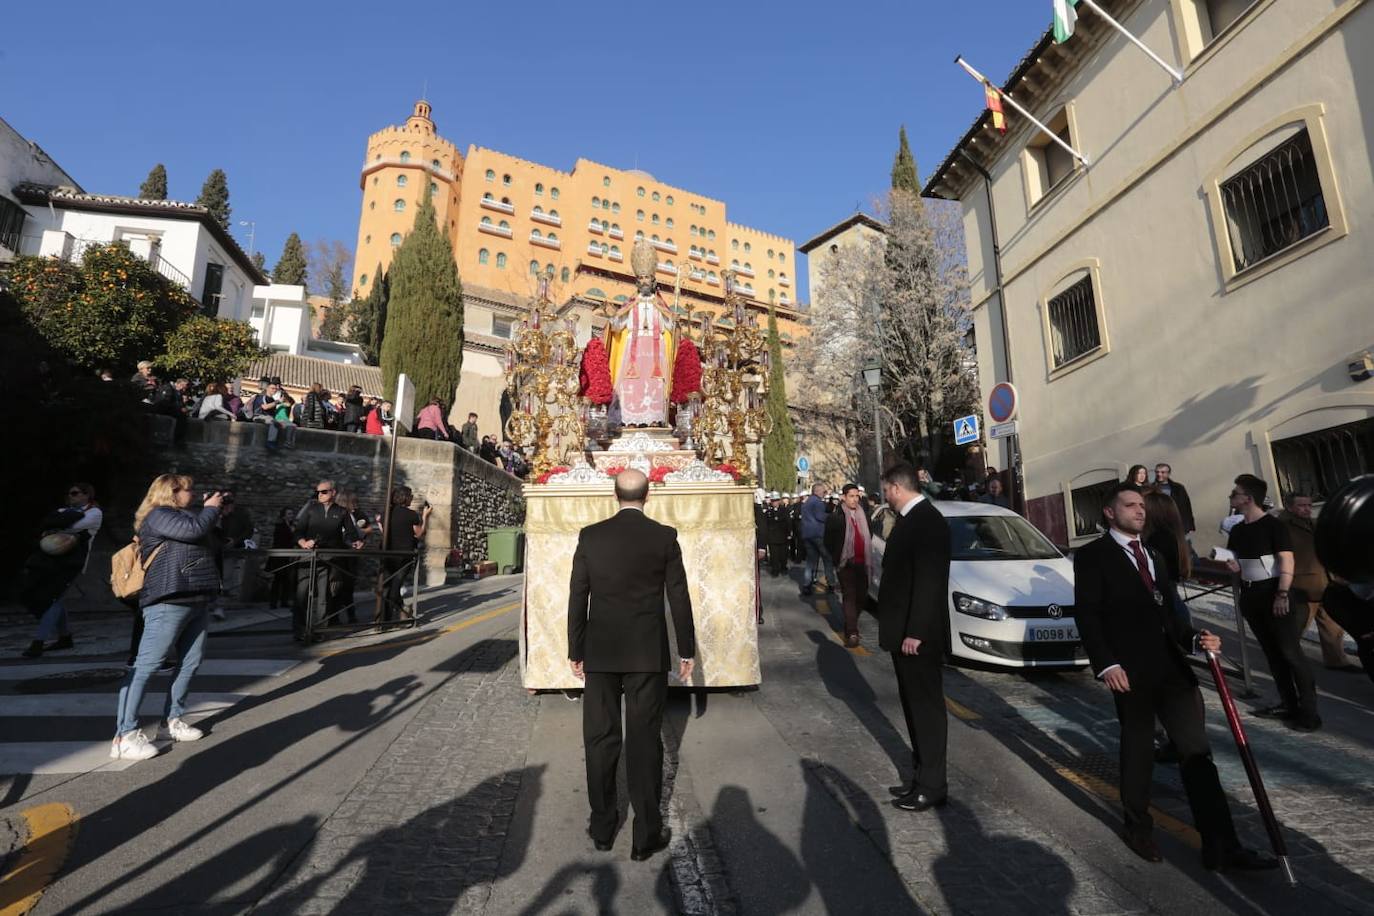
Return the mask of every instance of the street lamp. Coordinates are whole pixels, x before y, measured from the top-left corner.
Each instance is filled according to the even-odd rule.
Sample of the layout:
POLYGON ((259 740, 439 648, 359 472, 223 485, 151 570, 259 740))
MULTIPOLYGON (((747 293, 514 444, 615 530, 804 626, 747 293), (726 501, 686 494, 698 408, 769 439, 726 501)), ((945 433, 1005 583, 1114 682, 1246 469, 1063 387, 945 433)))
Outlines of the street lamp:
POLYGON ((882 376, 882 368, 880 362, 875 358, 869 360, 862 370, 863 379, 871 394, 873 403, 874 427, 877 468, 876 472, 878 476, 880 485, 883 469, 883 461, 881 435, 879 420, 879 410, 878 393, 881 386, 882 376))

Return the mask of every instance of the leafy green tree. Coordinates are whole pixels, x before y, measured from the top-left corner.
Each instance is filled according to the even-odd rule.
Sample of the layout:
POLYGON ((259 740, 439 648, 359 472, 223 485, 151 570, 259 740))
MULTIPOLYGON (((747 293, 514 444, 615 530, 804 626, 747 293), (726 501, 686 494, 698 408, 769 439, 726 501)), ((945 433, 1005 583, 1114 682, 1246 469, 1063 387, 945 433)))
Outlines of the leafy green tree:
POLYGON ((389 293, 389 274, 384 274, 380 263, 378 263, 371 289, 366 297, 353 300, 348 307, 349 320, 346 325, 345 340, 360 346, 365 362, 369 365, 378 365, 385 333, 389 293))
POLYGON ((265 255, 260 251, 254 251, 251 256, 251 261, 256 268, 265 274, 266 272, 265 255))
POLYGON ((167 200, 167 175, 166 168, 162 163, 158 163, 150 171, 146 179, 140 187, 138 197, 145 200, 167 200))
POLYGON ((787 394, 781 343, 778 332, 775 308, 770 303, 767 342, 770 358, 769 388, 765 406, 772 427, 763 444, 764 485, 770 489, 793 490, 796 482, 796 435, 787 405, 787 394))
POLYGON ((196 201, 196 205, 207 209, 212 217, 228 232, 231 225, 231 211, 226 173, 221 169, 214 169, 208 176, 196 201))
POLYGON ((893 189, 901 190, 916 194, 920 194, 920 186, 916 164, 910 149, 904 125, 899 130, 899 148, 895 157, 891 173, 891 185, 893 189))
POLYGON ((463 309, 461 283, 446 230, 438 227, 431 196, 426 188, 413 228, 395 252, 389 273, 390 287, 380 361, 386 395, 394 398, 397 376, 403 371, 414 381, 417 407, 436 397, 451 406, 459 380, 463 354, 463 309))
POLYGON ((256 333, 249 323, 198 315, 184 322, 167 335, 163 352, 154 362, 169 377, 182 376, 207 382, 216 381, 227 382, 242 375, 254 361, 267 355, 268 351, 258 344, 256 333))
POLYGON ((166 335, 197 312, 200 307, 183 288, 167 280, 123 244, 87 247, 79 265, 48 257, 21 257, 12 264, 7 283, 26 320, 64 360, 83 370, 131 371, 139 359, 151 359, 163 352, 166 335))
POLYGON ((284 243, 282 254, 272 272, 272 279, 274 283, 306 286, 307 282, 308 270, 303 246, 299 235, 293 231, 284 243))
POLYGON ((320 324, 317 337, 322 340, 335 341, 344 340, 347 315, 347 306, 343 303, 332 304, 324 309, 324 316, 320 324))

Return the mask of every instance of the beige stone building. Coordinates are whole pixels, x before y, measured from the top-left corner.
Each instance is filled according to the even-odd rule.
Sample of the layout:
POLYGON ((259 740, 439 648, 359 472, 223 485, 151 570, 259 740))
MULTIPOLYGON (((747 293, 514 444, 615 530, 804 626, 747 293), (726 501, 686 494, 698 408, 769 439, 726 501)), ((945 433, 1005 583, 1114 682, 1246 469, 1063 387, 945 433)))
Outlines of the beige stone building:
MULTIPOLYGON (((1169 463, 1191 492, 1201 547, 1216 542, 1233 476, 1250 471, 1269 481, 1275 496, 1301 489, 1320 498, 1351 475, 1374 470, 1374 381, 1368 380, 1367 351, 1374 346, 1374 310, 1368 292, 1374 208, 1371 144, 1374 127, 1374 4, 1359 0, 1101 0, 1101 5, 1184 75, 1181 85, 1082 6, 1076 35, 1062 46, 1043 35, 1002 87, 1089 159, 1084 167, 1007 107, 1008 132, 993 131, 985 111, 932 176, 924 193, 963 203, 983 393, 1010 373, 1021 394, 1020 435, 1029 516, 1059 543, 1080 543, 1092 536, 1102 490, 1134 464, 1169 463)), ((1005 444, 999 441, 993 461, 1006 466, 1005 444)))

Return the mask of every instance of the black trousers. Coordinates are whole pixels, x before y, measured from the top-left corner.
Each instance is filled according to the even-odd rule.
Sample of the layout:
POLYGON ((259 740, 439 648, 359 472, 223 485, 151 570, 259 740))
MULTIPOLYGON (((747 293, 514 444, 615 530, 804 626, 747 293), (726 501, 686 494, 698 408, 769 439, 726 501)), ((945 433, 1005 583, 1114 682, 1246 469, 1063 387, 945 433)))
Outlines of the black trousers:
POLYGON ((1242 587, 1240 604, 1242 612, 1265 656, 1281 702, 1307 719, 1317 715, 1316 688, 1314 675, 1301 647, 1301 636, 1307 622, 1306 605, 1308 598, 1299 590, 1291 590, 1289 613, 1281 618, 1274 615, 1273 604, 1277 589, 1277 579, 1242 587))
POLYGON ((1133 681, 1129 693, 1113 693, 1121 729, 1119 766, 1121 782, 1120 789, 1127 831, 1137 837, 1149 835, 1154 824, 1148 809, 1154 761, 1154 726, 1157 717, 1180 754, 1180 771, 1196 827, 1201 835, 1204 852, 1226 853, 1239 846, 1229 808, 1211 754, 1205 732, 1203 700, 1199 689, 1179 678, 1154 686, 1133 681))
POLYGON ((788 543, 784 542, 769 542, 767 546, 770 575, 775 576, 782 575, 788 569, 788 543))
POLYGON ((632 838, 635 849, 647 846, 662 832, 661 810, 663 754, 661 728, 667 689, 667 675, 663 672, 635 673, 586 672, 583 699, 583 727, 591 833, 597 841, 610 842, 618 820, 616 776, 622 745, 621 698, 623 694, 625 728, 623 738, 626 755, 627 786, 634 817, 632 838))
POLYGON ((933 798, 943 798, 947 793, 947 715, 943 687, 942 662, 938 648, 923 644, 922 651, 935 653, 934 657, 904 655, 899 652, 892 653, 903 711, 912 748, 916 789, 922 793, 933 798))
POLYGON ((329 561, 317 560, 314 569, 314 602, 312 607, 310 600, 311 573, 309 561, 299 564, 296 599, 293 605, 293 630, 297 636, 304 633, 307 614, 314 628, 340 623, 340 610, 352 597, 344 594, 344 573, 329 561))
POLYGON ((385 598, 381 620, 391 622, 404 616, 404 598, 402 594, 402 588, 411 581, 413 562, 389 557, 382 562, 385 578, 385 598))

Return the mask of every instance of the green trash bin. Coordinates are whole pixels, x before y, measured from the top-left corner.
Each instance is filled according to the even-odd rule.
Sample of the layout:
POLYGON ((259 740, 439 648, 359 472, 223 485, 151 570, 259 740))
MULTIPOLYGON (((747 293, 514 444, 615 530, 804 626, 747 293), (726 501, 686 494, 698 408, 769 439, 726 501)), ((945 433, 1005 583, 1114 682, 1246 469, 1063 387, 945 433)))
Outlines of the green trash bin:
POLYGON ((523 568, 524 534, 522 527, 501 527, 487 530, 487 559, 496 563, 500 574, 509 574, 523 568))

